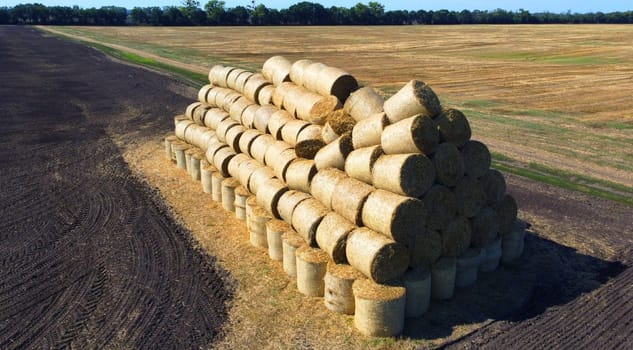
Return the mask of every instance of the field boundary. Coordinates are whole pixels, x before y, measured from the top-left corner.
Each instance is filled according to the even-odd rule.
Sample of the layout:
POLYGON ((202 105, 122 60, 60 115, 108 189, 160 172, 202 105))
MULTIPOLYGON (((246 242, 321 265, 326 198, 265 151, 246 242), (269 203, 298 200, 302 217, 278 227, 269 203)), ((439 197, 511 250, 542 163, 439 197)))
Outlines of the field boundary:
MULTIPOLYGON (((633 187, 585 175, 572 171, 555 168, 536 162, 525 163, 501 153, 493 153, 493 168, 539 182, 605 199, 612 200, 633 207, 633 187)), ((107 55, 128 63, 163 72, 176 75, 184 79, 192 86, 198 88, 208 83, 206 74, 200 73, 200 67, 180 62, 142 51, 120 45, 101 43, 96 40, 66 33, 49 28, 37 26, 39 30, 50 33, 61 38, 73 40, 101 51, 107 55)))

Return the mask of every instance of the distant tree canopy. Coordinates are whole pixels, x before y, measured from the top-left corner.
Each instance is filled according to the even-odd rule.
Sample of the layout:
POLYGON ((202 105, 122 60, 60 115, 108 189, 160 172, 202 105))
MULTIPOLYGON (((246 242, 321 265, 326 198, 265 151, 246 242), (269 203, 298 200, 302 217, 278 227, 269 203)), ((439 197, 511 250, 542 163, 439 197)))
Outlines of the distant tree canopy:
POLYGON ((446 25, 469 24, 570 24, 593 23, 633 23, 633 11, 604 13, 554 13, 546 12, 534 13, 521 9, 516 12, 498 9, 492 11, 468 10, 457 11, 441 10, 435 11, 417 10, 404 10, 386 11, 383 5, 378 2, 359 3, 349 8, 334 6, 327 8, 316 2, 303 1, 281 10, 268 8, 263 4, 251 0, 249 5, 227 8, 225 2, 220 0, 210 0, 202 6, 198 0, 183 0, 181 6, 153 7, 136 7, 130 10, 122 7, 107 6, 99 8, 87 8, 56 6, 48 7, 38 3, 17 5, 13 7, 0 7, 0 24, 96 25, 141 25, 164 26, 234 26, 253 25, 257 26, 270 25, 392 25, 439 24, 446 25))

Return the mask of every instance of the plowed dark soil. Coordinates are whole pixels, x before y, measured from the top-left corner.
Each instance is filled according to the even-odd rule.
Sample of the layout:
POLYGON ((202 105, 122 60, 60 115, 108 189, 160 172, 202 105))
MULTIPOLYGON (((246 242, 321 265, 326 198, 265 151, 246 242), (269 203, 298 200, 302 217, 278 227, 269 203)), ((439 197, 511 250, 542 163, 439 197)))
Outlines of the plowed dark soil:
POLYGON ((171 216, 159 197, 132 174, 112 138, 116 136, 132 140, 168 130, 172 115, 186 106, 188 99, 169 89, 176 81, 172 78, 114 62, 95 50, 76 44, 49 37, 27 27, 0 26, 0 223, 0 349, 49 348, 196 348, 210 346, 227 318, 226 302, 231 298, 230 278, 210 257, 192 247, 191 237, 171 216))

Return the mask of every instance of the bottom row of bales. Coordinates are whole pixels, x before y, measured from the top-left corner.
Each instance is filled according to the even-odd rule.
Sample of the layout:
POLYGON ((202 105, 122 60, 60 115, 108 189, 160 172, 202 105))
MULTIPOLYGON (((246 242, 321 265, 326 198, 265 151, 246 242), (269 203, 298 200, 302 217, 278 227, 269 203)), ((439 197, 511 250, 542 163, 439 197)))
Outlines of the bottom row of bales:
MULTIPOLYGON (((354 315, 354 326, 363 334, 373 336, 395 336, 402 333, 406 318, 420 317, 428 310, 431 299, 444 300, 452 298, 456 287, 465 287, 475 283, 479 272, 490 272, 496 270, 500 262, 511 263, 523 253, 526 224, 517 219, 510 234, 499 238, 492 244, 481 249, 471 248, 464 254, 458 257, 441 257, 430 269, 421 267, 407 271, 401 279, 380 284, 373 282, 352 266, 345 264, 337 264, 321 249, 312 247, 285 221, 274 219, 236 179, 223 177, 221 173, 206 161, 205 152, 180 140, 175 135, 165 138, 166 157, 182 169, 187 171, 193 180, 201 181, 203 192, 209 194, 212 200, 220 204, 226 210, 234 213, 238 220, 245 220, 250 242, 254 246, 267 250, 270 259, 281 262, 285 273, 289 276, 295 278, 298 291, 308 297, 323 297, 325 306, 331 311, 343 314, 354 315)), ((373 231, 359 227, 350 233, 348 240, 360 239, 373 231)))

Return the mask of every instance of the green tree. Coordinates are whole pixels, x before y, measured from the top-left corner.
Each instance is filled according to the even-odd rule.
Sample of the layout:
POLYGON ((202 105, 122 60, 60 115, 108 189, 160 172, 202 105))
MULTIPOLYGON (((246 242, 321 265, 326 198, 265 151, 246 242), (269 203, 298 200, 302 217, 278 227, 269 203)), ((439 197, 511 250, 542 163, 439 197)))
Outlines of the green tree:
POLYGON ((219 25, 224 24, 226 17, 225 2, 220 0, 211 0, 206 3, 204 7, 206 11, 209 24, 215 25, 219 25))

